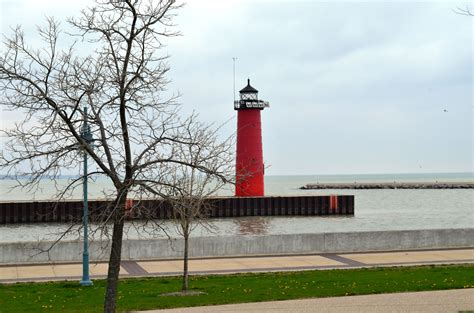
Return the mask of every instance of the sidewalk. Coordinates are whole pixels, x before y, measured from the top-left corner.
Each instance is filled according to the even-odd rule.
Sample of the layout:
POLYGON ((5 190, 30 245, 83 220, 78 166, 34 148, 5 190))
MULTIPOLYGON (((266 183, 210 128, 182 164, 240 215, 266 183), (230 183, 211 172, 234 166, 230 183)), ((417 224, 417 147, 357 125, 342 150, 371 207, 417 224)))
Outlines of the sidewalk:
POLYGON ((414 312, 423 313, 450 312, 454 313, 459 312, 472 312, 474 309, 474 289, 462 289, 456 290, 417 292, 342 297, 279 301, 239 304, 161 310, 141 311, 149 313, 232 313, 240 312, 253 313, 308 313, 312 312, 325 313, 377 313, 381 312, 388 313, 414 312))
MULTIPOLYGON (((189 267, 191 275, 208 274, 220 274, 254 272, 285 271, 313 270, 318 269, 335 269, 369 267, 396 266, 407 266, 427 264, 439 264, 474 263, 474 248, 464 249, 427 250, 414 251, 325 254, 282 256, 234 257, 224 258, 190 259, 189 267)), ((0 266, 0 283, 8 283, 34 281, 80 280, 82 273, 82 263, 73 263, 71 264, 6 265, 0 266)), ((164 276, 174 276, 182 274, 182 260, 144 260, 142 261, 123 261, 121 265, 121 277, 141 277, 164 276)), ((105 278, 107 274, 107 263, 91 263, 90 268, 91 279, 105 278)))

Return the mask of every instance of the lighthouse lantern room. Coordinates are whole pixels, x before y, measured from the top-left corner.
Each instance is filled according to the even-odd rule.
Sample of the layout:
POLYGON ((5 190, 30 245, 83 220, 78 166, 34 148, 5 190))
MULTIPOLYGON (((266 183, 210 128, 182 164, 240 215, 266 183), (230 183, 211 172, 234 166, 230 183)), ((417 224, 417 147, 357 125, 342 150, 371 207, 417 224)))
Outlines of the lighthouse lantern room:
POLYGON ((234 109, 238 111, 237 122, 236 183, 235 196, 264 196, 264 170, 261 126, 261 112, 264 108, 269 107, 269 103, 258 99, 258 90, 250 85, 250 79, 248 79, 247 85, 240 92, 240 100, 234 101, 234 109))

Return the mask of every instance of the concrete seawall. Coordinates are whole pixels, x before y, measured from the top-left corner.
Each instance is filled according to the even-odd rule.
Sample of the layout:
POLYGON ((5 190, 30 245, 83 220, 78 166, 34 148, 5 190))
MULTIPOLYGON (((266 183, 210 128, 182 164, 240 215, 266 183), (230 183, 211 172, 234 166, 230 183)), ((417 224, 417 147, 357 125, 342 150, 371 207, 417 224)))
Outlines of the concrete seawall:
MULTIPOLYGON (((474 227, 466 229, 444 229, 362 232, 276 235, 260 236, 197 237, 190 239, 190 257, 212 257, 235 256, 334 253, 380 251, 456 248, 474 248, 474 227)), ((82 242, 76 241, 65 241, 57 243, 49 252, 38 253, 42 250, 46 250, 51 246, 52 242, 0 243, 0 264, 44 263, 61 262, 80 262, 82 258, 82 242)), ((123 240, 122 260, 131 260, 181 258, 183 243, 181 239, 148 239, 144 240, 123 240)), ((94 261, 107 261, 109 256, 108 241, 95 241, 90 244, 90 258, 94 261)))

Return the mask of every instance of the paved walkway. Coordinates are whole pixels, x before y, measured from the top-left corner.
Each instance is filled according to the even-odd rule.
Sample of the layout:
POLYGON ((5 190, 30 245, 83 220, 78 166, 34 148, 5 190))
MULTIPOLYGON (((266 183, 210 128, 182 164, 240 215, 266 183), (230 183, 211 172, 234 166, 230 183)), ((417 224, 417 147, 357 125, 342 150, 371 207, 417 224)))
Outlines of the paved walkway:
MULTIPOLYGON (((190 260, 190 274, 219 274, 253 272, 288 271, 323 269, 368 267, 393 266, 405 266, 425 264, 439 264, 474 263, 474 249, 447 249, 443 250, 431 250, 388 252, 348 253, 344 254, 326 254, 283 256, 240 257, 197 259, 190 260)), ((70 264, 7 265, 0 266, 0 283, 6 283, 32 281, 75 280, 80 280, 82 273, 82 266, 80 262, 70 264)), ((121 265, 121 277, 127 277, 173 276, 182 274, 182 260, 144 260, 142 261, 123 261, 121 265)), ((91 279, 104 278, 107 273, 107 263, 91 263, 90 270, 91 279)))
POLYGON ((453 313, 460 312, 474 312, 474 289, 462 289, 457 290, 418 292, 387 294, 312 299, 278 301, 227 305, 161 310, 144 311, 142 312, 171 313, 233 313, 237 312, 256 313, 308 313, 312 312, 325 313, 376 313, 415 312, 424 313, 449 312, 453 313))

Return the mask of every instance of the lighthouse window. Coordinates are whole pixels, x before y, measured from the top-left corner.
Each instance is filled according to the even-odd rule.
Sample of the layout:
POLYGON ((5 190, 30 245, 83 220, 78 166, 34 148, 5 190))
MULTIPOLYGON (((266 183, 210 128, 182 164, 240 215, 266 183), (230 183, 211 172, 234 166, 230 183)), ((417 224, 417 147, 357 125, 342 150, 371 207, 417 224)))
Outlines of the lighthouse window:
POLYGON ((241 99, 246 100, 257 100, 257 94, 241 94, 241 99))

